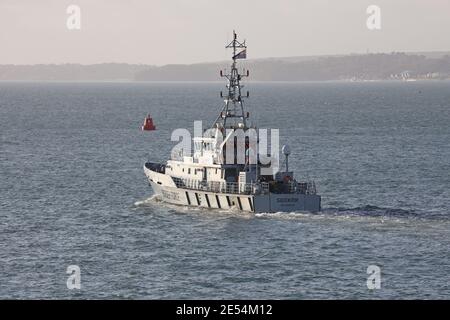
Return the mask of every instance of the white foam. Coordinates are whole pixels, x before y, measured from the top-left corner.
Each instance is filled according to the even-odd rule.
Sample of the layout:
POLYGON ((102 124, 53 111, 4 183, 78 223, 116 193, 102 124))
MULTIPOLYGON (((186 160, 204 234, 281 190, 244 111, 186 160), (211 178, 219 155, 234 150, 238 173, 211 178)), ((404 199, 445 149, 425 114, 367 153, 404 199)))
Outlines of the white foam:
POLYGON ((146 206, 155 202, 161 201, 159 196, 157 195, 152 195, 152 196, 146 199, 140 201, 136 201, 134 204, 135 208, 136 207, 146 206))

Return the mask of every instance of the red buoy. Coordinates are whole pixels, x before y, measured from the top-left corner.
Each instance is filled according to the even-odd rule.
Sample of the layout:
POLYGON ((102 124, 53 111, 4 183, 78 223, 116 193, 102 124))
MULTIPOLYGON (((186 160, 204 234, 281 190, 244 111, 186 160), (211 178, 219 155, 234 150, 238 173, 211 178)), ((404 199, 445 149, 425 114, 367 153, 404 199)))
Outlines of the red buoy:
POLYGON ((144 118, 144 123, 142 127, 142 130, 155 130, 156 128, 153 123, 153 119, 151 117, 149 113, 145 119, 144 118))

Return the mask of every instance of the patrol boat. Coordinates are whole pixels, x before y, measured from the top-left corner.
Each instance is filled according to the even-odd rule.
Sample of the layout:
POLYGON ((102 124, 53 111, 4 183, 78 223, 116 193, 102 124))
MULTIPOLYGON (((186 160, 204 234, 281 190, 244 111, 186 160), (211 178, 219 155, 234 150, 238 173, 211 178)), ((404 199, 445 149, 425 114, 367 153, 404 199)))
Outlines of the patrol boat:
POLYGON ((321 197, 317 193, 314 181, 300 181, 295 179, 293 171, 289 171, 288 160, 291 151, 287 145, 283 146, 282 151, 285 157, 284 163, 281 167, 271 171, 264 156, 259 154, 254 155, 259 147, 250 142, 248 135, 244 139, 244 146, 240 149, 234 144, 227 150, 228 144, 237 141, 236 133, 239 129, 245 132, 257 128, 250 125, 249 113, 244 110, 244 98, 249 97, 248 91, 245 96, 241 94, 243 86, 240 81, 249 75, 248 71, 239 72, 237 66, 237 59, 246 59, 247 49, 245 41, 239 42, 234 31, 233 40, 225 47, 233 50, 231 67, 229 71, 220 71, 220 75, 227 79, 227 94, 220 93, 224 103, 221 111, 206 135, 193 138, 194 149, 192 154, 181 154, 164 163, 147 162, 144 166, 144 172, 154 192, 163 201, 176 205, 203 207, 208 209, 237 210, 257 213, 266 212, 321 211, 321 197), (239 156, 239 150, 245 154, 239 156), (237 161, 239 157, 242 161, 237 161))

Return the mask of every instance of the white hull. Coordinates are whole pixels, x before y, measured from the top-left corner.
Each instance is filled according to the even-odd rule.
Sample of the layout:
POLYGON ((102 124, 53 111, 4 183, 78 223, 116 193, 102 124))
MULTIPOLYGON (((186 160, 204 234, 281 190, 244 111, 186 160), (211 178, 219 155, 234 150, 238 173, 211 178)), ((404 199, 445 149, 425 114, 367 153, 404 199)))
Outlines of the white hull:
POLYGON ((160 196, 162 200, 168 203, 186 206, 192 206, 216 209, 230 209, 234 208, 242 211, 251 212, 282 212, 305 211, 315 212, 320 211, 321 204, 321 200, 320 196, 295 193, 284 194, 272 193, 255 195, 243 194, 210 192, 194 189, 189 189, 179 188, 175 185, 170 176, 144 168, 147 177, 155 193, 160 196))

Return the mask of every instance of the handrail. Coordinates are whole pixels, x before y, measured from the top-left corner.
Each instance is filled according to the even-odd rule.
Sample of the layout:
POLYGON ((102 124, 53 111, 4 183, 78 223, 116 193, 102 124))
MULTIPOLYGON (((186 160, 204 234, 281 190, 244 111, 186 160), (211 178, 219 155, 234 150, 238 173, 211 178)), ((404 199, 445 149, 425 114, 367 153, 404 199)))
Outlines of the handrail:
POLYGON ((269 191, 268 183, 264 183, 260 184, 256 183, 246 183, 228 182, 210 181, 206 181, 194 179, 189 179, 176 177, 172 177, 175 184, 178 187, 190 189, 206 191, 220 193, 243 194, 251 194, 258 193, 258 189, 262 193, 268 193, 269 191))
MULTIPOLYGON (((270 191, 270 182, 250 183, 227 182, 213 181, 208 181, 175 177, 171 177, 177 187, 181 188, 211 192, 219 193, 240 194, 268 194, 270 191)), ((295 180, 288 183, 288 193, 316 194, 316 191, 314 182, 307 182, 297 183, 295 180)))

